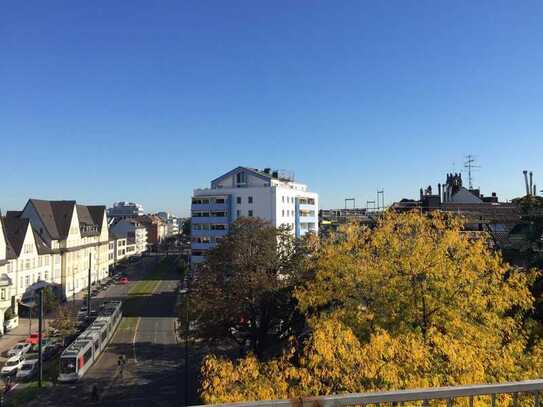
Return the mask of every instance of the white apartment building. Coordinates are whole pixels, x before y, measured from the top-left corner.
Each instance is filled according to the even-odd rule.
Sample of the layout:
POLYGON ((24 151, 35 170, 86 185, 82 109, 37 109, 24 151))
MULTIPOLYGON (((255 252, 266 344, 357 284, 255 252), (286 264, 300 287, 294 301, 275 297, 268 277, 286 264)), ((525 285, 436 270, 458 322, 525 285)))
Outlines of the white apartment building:
POLYGON ((112 207, 107 209, 107 214, 109 218, 118 219, 122 219, 133 218, 144 215, 144 209, 142 205, 137 203, 121 201, 122 202, 115 202, 112 207))
POLYGON ((20 219, 26 219, 30 222, 35 235, 54 256, 53 278, 55 283, 60 283, 64 296, 69 297, 85 289, 88 285, 88 272, 90 268, 92 282, 105 278, 108 274, 108 245, 109 237, 105 206, 90 206, 80 205, 73 201, 53 201, 30 199, 19 216, 20 219), (58 273, 58 267, 60 263, 60 277, 58 273))
MULTIPOLYGON (((130 254, 142 254, 147 248, 148 239, 147 238, 147 228, 136 220, 130 218, 126 218, 117 221, 110 225, 110 231, 117 236, 127 238, 127 245, 135 245, 135 252, 130 254)), ((132 252, 132 247, 130 252, 132 252)))
POLYGON ((231 223, 241 217, 257 217, 268 221, 276 227, 283 225, 289 226, 296 237, 300 237, 309 232, 318 233, 318 194, 308 191, 308 187, 304 184, 295 182, 292 175, 267 168, 261 171, 256 169, 245 167, 238 167, 212 181, 210 188, 196 189, 193 193, 191 210, 192 238, 191 248, 192 252, 191 260, 193 264, 201 262, 204 258, 206 251, 215 245, 223 236, 227 234, 231 223))

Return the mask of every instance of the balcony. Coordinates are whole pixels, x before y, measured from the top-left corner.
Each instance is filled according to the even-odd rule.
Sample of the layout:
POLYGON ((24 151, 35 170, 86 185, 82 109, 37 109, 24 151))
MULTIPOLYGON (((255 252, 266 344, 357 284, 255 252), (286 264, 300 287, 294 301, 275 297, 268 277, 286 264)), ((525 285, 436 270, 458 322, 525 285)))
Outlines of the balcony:
POLYGON ((225 211, 228 209, 229 205, 226 203, 220 203, 198 204, 194 204, 194 202, 191 206, 192 211, 225 211))
POLYGON ((497 384, 470 385, 419 389, 366 393, 349 393, 337 395, 311 397, 289 400, 276 400, 247 402, 223 404, 218 404, 219 406, 240 407, 312 407, 365 406, 372 405, 378 407, 384 403, 388 406, 403 406, 407 403, 413 406, 443 405, 446 400, 446 407, 452 407, 456 401, 469 401, 469 407, 474 407, 474 397, 481 401, 481 397, 488 402, 488 406, 497 407, 497 395, 507 394, 512 396, 511 407, 519 407, 519 396, 522 397, 523 405, 527 405, 530 397, 534 407, 540 407, 540 393, 543 389, 543 380, 537 379, 518 382, 513 382, 497 384))
POLYGON ((229 220, 227 216, 221 217, 215 217, 208 216, 204 217, 192 217, 191 220, 193 224, 209 224, 213 223, 220 224, 229 224, 229 220))
POLYGON ((228 230, 192 230, 190 234, 194 237, 209 236, 213 236, 215 237, 220 236, 224 236, 228 234, 228 230))
POLYGON ((191 249, 194 250, 207 250, 214 247, 217 244, 215 243, 210 242, 208 243, 201 243, 191 242, 191 249))

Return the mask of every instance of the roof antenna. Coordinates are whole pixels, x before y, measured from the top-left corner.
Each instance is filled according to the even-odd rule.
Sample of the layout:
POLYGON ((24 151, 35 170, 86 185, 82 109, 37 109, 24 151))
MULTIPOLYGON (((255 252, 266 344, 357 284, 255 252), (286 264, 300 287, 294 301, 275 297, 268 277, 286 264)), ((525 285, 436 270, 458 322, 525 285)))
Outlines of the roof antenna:
POLYGON ((469 189, 472 190, 473 188, 473 183, 472 185, 473 180, 472 171, 474 171, 477 169, 481 168, 480 166, 476 164, 476 157, 470 154, 467 154, 465 158, 464 166, 468 171, 468 181, 469 189))

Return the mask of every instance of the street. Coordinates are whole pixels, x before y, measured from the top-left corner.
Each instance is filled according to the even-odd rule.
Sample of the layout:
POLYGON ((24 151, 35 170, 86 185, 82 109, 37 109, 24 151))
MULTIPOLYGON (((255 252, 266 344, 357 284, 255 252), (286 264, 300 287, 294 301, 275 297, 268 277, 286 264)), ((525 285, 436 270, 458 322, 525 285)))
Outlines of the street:
POLYGON ((119 299, 123 301, 123 318, 115 335, 106 350, 80 382, 66 385, 59 384, 31 404, 38 406, 79 406, 89 404, 92 387, 96 385, 99 389, 100 401, 91 405, 110 406, 178 406, 184 399, 184 348, 176 342, 175 328, 176 316, 176 290, 180 275, 173 266, 166 267, 156 278, 152 277, 159 266, 159 257, 143 259, 132 266, 132 270, 128 271, 129 284, 125 285, 114 285, 93 300, 97 302, 110 299, 119 299), (126 355, 127 364, 121 375, 117 362, 119 355, 126 355), (149 290, 142 293, 141 287, 149 290))

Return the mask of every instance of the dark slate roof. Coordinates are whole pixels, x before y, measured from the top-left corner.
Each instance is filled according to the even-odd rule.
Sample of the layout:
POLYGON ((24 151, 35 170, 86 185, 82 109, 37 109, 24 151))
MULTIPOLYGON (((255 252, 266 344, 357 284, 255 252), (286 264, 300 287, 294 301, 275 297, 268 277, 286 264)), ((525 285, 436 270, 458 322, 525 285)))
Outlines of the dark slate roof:
POLYGON ((30 203, 34 206, 52 239, 59 240, 67 238, 74 208, 76 201, 50 201, 34 199, 30 199, 30 203))
POLYGON ((105 216, 106 211, 106 207, 103 205, 96 205, 92 206, 87 206, 89 212, 94 222, 98 227, 101 232, 101 230, 104 216, 105 216))
POLYGON ((3 219, 4 231, 5 235, 8 246, 8 254, 7 258, 11 259, 19 257, 22 249, 25 237, 29 224, 29 219, 21 218, 13 216, 7 216, 3 219))
POLYGON ((43 239, 33 227, 32 230, 34 235, 36 247, 39 255, 48 254, 52 253, 52 250, 51 250, 43 239))

